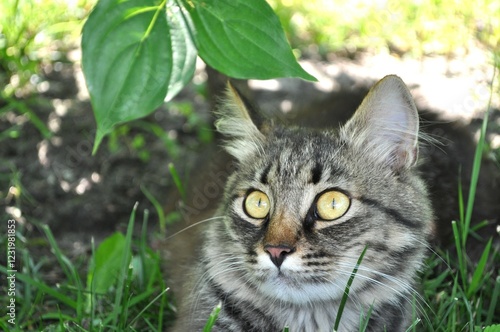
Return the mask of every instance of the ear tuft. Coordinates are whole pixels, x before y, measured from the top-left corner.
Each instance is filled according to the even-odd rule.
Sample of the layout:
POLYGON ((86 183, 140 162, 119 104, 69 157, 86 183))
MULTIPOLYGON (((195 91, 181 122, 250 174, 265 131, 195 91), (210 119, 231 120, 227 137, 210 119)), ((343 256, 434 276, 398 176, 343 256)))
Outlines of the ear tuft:
POLYGON ((410 92, 402 80, 398 76, 390 75, 380 80, 369 92, 354 115, 342 129, 342 136, 366 153, 370 155, 380 162, 390 166, 395 171, 411 167, 416 163, 418 156, 418 131, 419 127, 418 114, 416 107, 410 92))
POLYGON ((224 146, 228 153, 234 156, 237 160, 241 161, 248 156, 262 151, 262 147, 265 137, 258 129, 251 116, 244 100, 236 89, 229 83, 228 84, 225 98, 221 104, 216 114, 218 118, 215 124, 217 130, 228 138, 224 146))

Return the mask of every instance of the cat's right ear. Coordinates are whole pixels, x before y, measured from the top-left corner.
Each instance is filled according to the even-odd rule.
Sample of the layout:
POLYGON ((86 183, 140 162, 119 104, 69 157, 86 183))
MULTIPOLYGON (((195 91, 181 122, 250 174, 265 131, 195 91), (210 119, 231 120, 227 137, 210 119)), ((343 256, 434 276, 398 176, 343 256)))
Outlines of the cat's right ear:
POLYGON ((382 79, 371 89, 354 115, 342 130, 343 136, 354 145, 358 146, 358 151, 370 155, 379 162, 390 166, 395 172, 415 165, 418 155, 418 134, 419 126, 418 113, 410 91, 399 77, 391 74, 382 79))
POLYGON ((227 152, 235 157, 237 160, 241 161, 246 157, 258 153, 262 150, 262 145, 264 141, 265 137, 259 129, 263 121, 257 113, 252 110, 248 103, 231 83, 228 83, 225 98, 220 105, 216 114, 218 118, 215 124, 217 130, 228 138, 224 146, 227 152))

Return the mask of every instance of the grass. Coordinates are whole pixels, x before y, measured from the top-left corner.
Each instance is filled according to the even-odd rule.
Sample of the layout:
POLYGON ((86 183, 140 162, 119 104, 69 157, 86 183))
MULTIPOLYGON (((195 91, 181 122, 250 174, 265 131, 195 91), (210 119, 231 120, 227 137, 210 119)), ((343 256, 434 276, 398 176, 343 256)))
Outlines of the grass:
POLYGON ((42 65, 57 61, 64 61, 64 54, 61 50, 62 46, 74 47, 80 31, 83 19, 95 2, 94 0, 80 0, 72 2, 61 0, 2 0, 0 4, 0 83, 2 96, 21 96, 37 90, 35 86, 39 81, 38 74, 42 65))
MULTIPOLYGON (((464 330, 473 332, 484 328, 494 323, 499 323, 500 309, 497 305, 498 295, 500 291, 500 252, 493 248, 491 238, 486 244, 480 259, 476 262, 472 262, 469 258, 466 251, 467 240, 475 230, 471 225, 471 220, 481 163, 485 146, 485 135, 488 124, 489 114, 492 99, 484 116, 480 136, 474 157, 470 189, 467 201, 464 201, 464 196, 460 186, 459 193, 459 200, 460 220, 452 222, 456 254, 442 253, 442 257, 446 257, 445 265, 448 267, 441 273, 435 273, 442 266, 441 257, 435 256, 429 260, 423 279, 426 301, 433 310, 430 317, 435 318, 432 322, 426 322, 428 331, 453 331, 464 330), (493 322, 494 317, 497 321, 493 322)), ((496 70, 494 70, 492 81, 494 81, 496 70)), ((493 329, 500 330, 500 326, 498 325, 493 329)), ((480 223, 478 227, 485 224, 480 223)))
MULTIPOLYGON (((52 269, 59 269, 62 274, 61 280, 54 284, 46 282, 41 268, 46 263, 43 259, 39 262, 35 262, 30 259, 32 255, 26 240, 18 230, 16 245, 17 259, 23 263, 16 274, 16 295, 13 297, 6 292, 0 298, 1 303, 9 303, 10 299, 15 298, 16 309, 15 326, 8 321, 11 317, 3 315, 0 319, 0 329, 6 331, 158 331, 162 331, 172 318, 173 309, 168 291, 160 270, 160 258, 158 253, 152 251, 147 244, 146 236, 147 212, 145 216, 141 235, 137 240, 132 237, 137 206, 135 206, 131 215, 126 234, 116 233, 105 239, 97 248, 93 248, 87 269, 72 261, 62 252, 48 227, 44 225, 39 226, 45 236, 45 244, 49 247, 54 259, 49 261, 52 269)), ((11 273, 4 266, 0 266, 2 278, 11 273)))
MULTIPOLYGON (((55 264, 64 276, 55 284, 45 281, 42 271, 47 262, 43 258, 37 262, 32 260, 29 246, 22 230, 18 230, 16 245, 17 255, 21 257, 22 267, 16 275, 16 325, 12 326, 8 321, 9 316, 0 317, 0 329, 7 330, 28 331, 35 330, 58 331, 162 331, 173 319, 173 303, 160 270, 160 255, 149 248, 146 234, 147 212, 144 219, 142 231, 138 239, 132 237, 137 206, 135 206, 131 215, 126 234, 116 233, 104 240, 97 248, 93 249, 87 269, 69 259, 59 247, 49 228, 43 225, 39 226, 45 236, 44 241, 52 253, 54 259, 47 261, 55 264)), ((471 189, 466 202, 460 189, 460 220, 452 222, 455 241, 455 253, 442 252, 429 258, 422 276, 424 303, 415 302, 415 313, 424 308, 423 319, 416 317, 408 331, 499 331, 500 310, 498 303, 500 292, 500 279, 498 268, 500 264, 500 254, 491 244, 491 240, 485 245, 481 258, 476 263, 470 260, 465 249, 467 241, 476 228, 470 226, 477 180, 480 168, 488 117, 485 115, 482 132, 474 160, 471 189)), ((210 331, 220 310, 220 305, 207 320, 204 331, 210 331)), ((0 298, 0 303, 8 303, 11 298, 6 291, 0 298)), ((346 295, 356 273, 354 269, 346 289, 346 295)), ((0 274, 9 275, 6 267, 0 265, 0 274)), ((369 311, 366 317, 360 317, 361 321, 367 323, 369 316, 369 311)), ((340 309, 336 326, 340 322, 342 313, 340 309)), ((366 330, 366 324, 362 324, 360 331, 366 330)), ((7 244, 4 236, 2 246, 7 244)))
POLYGON ((360 50, 369 50, 376 53, 386 50, 399 54, 408 54, 416 57, 438 54, 449 56, 466 53, 476 46, 477 41, 489 49, 498 49, 500 37, 500 16, 490 14, 500 12, 500 4, 494 0, 488 0, 472 2, 448 0, 429 0, 402 2, 394 0, 380 1, 371 1, 359 0, 355 1, 325 0, 271 0, 270 3, 279 16, 292 45, 299 52, 307 52, 311 47, 324 56, 329 52, 345 52, 353 54, 360 50))

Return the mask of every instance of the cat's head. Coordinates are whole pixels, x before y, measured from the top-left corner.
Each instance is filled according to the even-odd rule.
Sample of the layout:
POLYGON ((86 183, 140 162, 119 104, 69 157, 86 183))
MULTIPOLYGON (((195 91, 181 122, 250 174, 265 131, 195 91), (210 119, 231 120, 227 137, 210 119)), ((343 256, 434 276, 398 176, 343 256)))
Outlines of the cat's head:
POLYGON ((220 236, 220 245, 230 251, 232 262, 241 268, 244 280, 260 292, 272 298, 295 303, 304 303, 341 297, 348 279, 363 249, 368 248, 352 289, 366 289, 382 285, 402 293, 410 289, 415 272, 419 268, 424 254, 426 240, 431 228, 432 213, 426 190, 415 169, 418 153, 418 114, 410 93, 401 79, 395 76, 387 76, 373 87, 353 117, 340 130, 322 131, 303 128, 274 125, 251 112, 235 90, 229 86, 227 100, 217 123, 218 130, 227 137, 226 150, 237 159, 237 169, 227 182, 225 198, 219 212, 224 218, 224 236, 220 236))

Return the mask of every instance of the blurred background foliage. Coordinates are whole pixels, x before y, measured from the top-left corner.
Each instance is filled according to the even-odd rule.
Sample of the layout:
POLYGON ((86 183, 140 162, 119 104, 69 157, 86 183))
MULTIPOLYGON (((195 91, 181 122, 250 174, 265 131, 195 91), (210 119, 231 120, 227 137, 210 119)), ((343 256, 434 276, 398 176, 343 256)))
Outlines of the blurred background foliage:
MULTIPOLYGON (((471 51, 489 52, 495 55, 495 66, 500 67, 500 0, 414 0, 410 1, 384 0, 369 1, 365 0, 267 0, 279 17, 293 49, 297 57, 334 62, 337 56, 355 58, 361 54, 389 53, 395 56, 415 58, 438 55, 451 59, 464 57, 471 51)), ((21 115, 36 127, 45 138, 52 136, 50 130, 33 110, 31 105, 39 103, 36 97, 39 93, 44 93, 49 87, 47 74, 66 63, 79 62, 79 55, 70 57, 70 51, 78 51, 81 31, 84 21, 97 0, 0 0, 0 120, 4 121, 10 114, 21 115)), ((16 126, 1 126, 0 139, 20 137, 16 126)), ((200 125, 195 112, 188 112, 187 119, 202 130, 207 125, 200 125)), ((139 140, 133 142, 140 150, 144 148, 139 140)), ((144 159, 148 160, 147 153, 141 152, 144 159)), ((118 131, 114 137, 124 137, 118 131)), ((160 135, 154 131, 150 132, 155 135, 160 135)), ((204 141, 210 138, 200 137, 204 141)))
POLYGON ((38 76, 42 66, 57 62, 66 60, 66 52, 77 45, 83 21, 96 1, 92 0, 1 0, 0 5, 0 83, 3 97, 14 96, 21 97, 33 92, 42 79, 38 76))
POLYGON ((500 2, 493 0, 474 1, 454 0, 419 0, 407 1, 383 0, 372 1, 362 0, 345 1, 335 0, 270 0, 271 5, 279 16, 293 46, 299 50, 316 52, 324 56, 331 52, 342 52, 352 55, 359 51, 379 52, 384 50, 401 55, 405 54, 417 57, 428 55, 442 55, 451 56, 465 54, 479 43, 491 50, 499 51, 500 43, 500 2))

